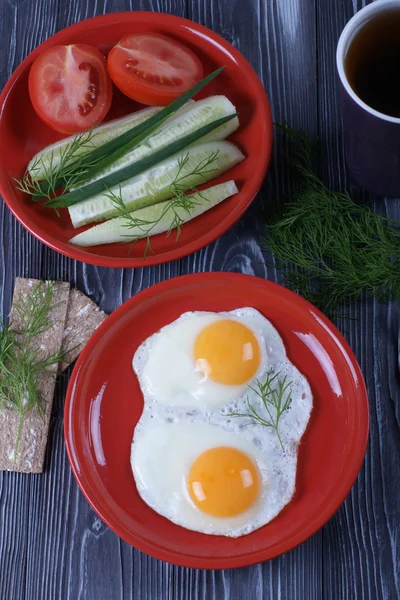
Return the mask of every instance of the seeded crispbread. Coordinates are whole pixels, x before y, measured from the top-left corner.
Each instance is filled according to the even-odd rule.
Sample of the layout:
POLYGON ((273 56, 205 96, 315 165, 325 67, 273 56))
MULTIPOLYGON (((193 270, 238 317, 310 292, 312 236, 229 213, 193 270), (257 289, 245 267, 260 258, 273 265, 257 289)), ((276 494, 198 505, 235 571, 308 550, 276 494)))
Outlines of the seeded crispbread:
POLYGON ((99 309, 97 305, 85 295, 77 289, 71 289, 70 291, 66 322, 61 350, 65 358, 60 365, 60 371, 64 371, 70 364, 76 360, 86 343, 94 332, 107 317, 105 313, 99 309))
MULTIPOLYGON (((43 396, 43 411, 40 416, 35 408, 24 416, 16 460, 15 458, 15 450, 20 420, 20 415, 12 410, 6 409, 0 411, 0 470, 6 470, 30 473, 38 473, 43 471, 43 466, 58 366, 54 364, 39 376, 38 390, 43 396)), ((45 358, 55 354, 60 351, 63 339, 70 288, 69 283, 54 282, 54 292, 53 307, 49 315, 52 325, 49 330, 35 336, 33 343, 39 358, 45 358)), ((13 306, 21 299, 32 293, 33 286, 42 285, 39 280, 17 278, 14 291, 13 306)), ((12 307, 10 318, 15 329, 22 328, 17 312, 12 307)), ((23 343, 23 338, 19 341, 23 343)))

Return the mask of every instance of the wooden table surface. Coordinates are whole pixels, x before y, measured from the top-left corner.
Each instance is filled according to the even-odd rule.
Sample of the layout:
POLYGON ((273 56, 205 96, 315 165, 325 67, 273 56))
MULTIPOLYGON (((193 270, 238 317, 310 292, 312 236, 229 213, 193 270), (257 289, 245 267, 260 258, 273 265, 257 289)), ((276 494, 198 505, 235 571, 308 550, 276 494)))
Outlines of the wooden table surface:
MULTIPOLYGON (((370 396, 371 432, 365 463, 352 490, 342 507, 323 529, 299 547, 275 560, 248 568, 213 572, 176 567, 143 555, 119 539, 94 514, 78 489, 66 457, 63 436, 63 405, 67 381, 59 382, 50 432, 45 474, 33 476, 0 472, 0 600, 254 600, 268 599, 299 600, 394 600, 400 597, 400 409, 398 352, 399 306, 360 301, 348 307, 354 319, 336 323, 354 349, 365 376, 370 396)), ((335 48, 341 30, 356 10, 365 4, 358 0, 152 0, 0 0, 0 88, 27 54, 50 35, 75 22, 98 14, 126 10, 153 10, 180 15, 210 27, 238 48, 256 69, 268 92, 275 122, 285 118, 295 129, 301 127, 320 137, 319 170, 329 185, 346 188, 360 201, 370 199, 346 178, 335 78, 335 48)), ((197 271, 237 271, 279 281, 278 273, 264 266, 260 240, 262 207, 281 202, 290 194, 291 182, 283 161, 284 142, 279 135, 275 141, 274 159, 265 186, 243 220, 215 243, 185 259, 162 266, 132 270, 97 268, 62 257, 35 240, 16 221, 2 202, 0 208, 0 304, 3 316, 9 313, 14 280, 17 275, 70 281, 109 313, 141 289, 177 275, 197 271)), ((374 208, 400 219, 399 201, 372 198, 374 208)))

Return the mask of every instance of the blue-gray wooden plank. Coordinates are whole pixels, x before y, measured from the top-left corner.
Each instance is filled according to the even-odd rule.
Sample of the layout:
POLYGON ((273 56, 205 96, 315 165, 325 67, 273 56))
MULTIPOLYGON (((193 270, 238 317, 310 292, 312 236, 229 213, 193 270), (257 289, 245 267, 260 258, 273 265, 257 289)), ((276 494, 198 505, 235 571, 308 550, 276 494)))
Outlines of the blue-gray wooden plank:
MULTIPOLYGON (((343 507, 319 533, 290 553, 260 566, 216 572, 179 568, 148 557, 119 540, 94 514, 78 490, 67 461, 62 434, 65 379, 58 384, 45 474, 30 476, 0 472, 0 600, 239 600, 243 598, 282 600, 393 600, 399 597, 399 478, 400 448, 399 421, 399 375, 396 362, 399 306, 357 302, 349 309, 356 320, 338 323, 357 354, 367 380, 371 402, 371 439, 364 468, 343 507)), ((304 127, 321 137, 320 170, 330 184, 350 188, 361 201, 369 199, 346 180, 335 86, 334 50, 342 26, 362 4, 356 0, 329 2, 320 0, 118 0, 0 0, 0 88, 20 61, 39 43, 61 28, 92 15, 121 10, 154 10, 185 16, 207 25, 229 40, 247 57, 264 82, 270 98, 275 120, 287 119, 293 127, 304 127)), ((240 271, 279 281, 276 271, 263 265, 263 250, 259 238, 262 210, 267 205, 280 203, 290 193, 291 182, 283 161, 285 143, 278 134, 269 177, 251 209, 235 227, 215 243, 192 256, 163 266, 137 270, 103 269, 74 262, 44 247, 21 228, 4 205, 0 204, 0 310, 7 316, 16 275, 68 280, 110 312, 140 290, 161 280, 192 271, 225 270, 240 271)), ((400 219, 400 210, 396 201, 374 201, 374 207, 400 219)))
MULTIPOLYGON (((399 371, 397 365, 399 318, 400 313, 398 303, 387 304, 370 301, 353 303, 349 311, 354 320, 345 320, 340 327, 355 353, 363 371, 369 392, 371 422, 369 443, 364 466, 349 496, 341 508, 323 530, 324 562, 323 566, 324 598, 331 600, 348 600, 357 599, 395 600, 400 598, 400 506, 397 500, 400 489, 400 433, 399 426, 400 404, 399 371)), ((316 19, 318 35, 318 131, 321 141, 320 169, 327 183, 339 189, 347 188, 353 197, 361 203, 370 202, 373 209, 388 214, 396 220, 400 220, 400 200, 375 199, 359 189, 347 176, 345 164, 338 98, 336 94, 335 49, 341 31, 353 14, 369 3, 359 0, 332 3, 321 0, 317 6, 316 19)))

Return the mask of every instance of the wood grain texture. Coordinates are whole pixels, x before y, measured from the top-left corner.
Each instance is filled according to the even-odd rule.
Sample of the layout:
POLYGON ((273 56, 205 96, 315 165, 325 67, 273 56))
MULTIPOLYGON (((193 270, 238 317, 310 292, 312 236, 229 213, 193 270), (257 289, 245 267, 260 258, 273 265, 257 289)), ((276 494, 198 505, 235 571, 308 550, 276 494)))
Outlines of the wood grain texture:
MULTIPOLYGON (((326 585, 326 598, 394 600, 400 596, 400 540, 399 536, 400 510, 395 498, 400 487, 400 472, 398 467, 400 439, 399 430, 399 373, 397 367, 397 333, 399 329, 399 306, 367 301, 351 306, 351 313, 355 320, 342 323, 340 327, 355 353, 365 376, 369 394, 371 423, 369 444, 364 466, 353 489, 342 507, 323 530, 324 568, 324 581, 326 585)), ((335 47, 341 31, 345 24, 365 3, 355 1, 351 3, 319 3, 317 14, 317 29, 325 34, 319 38, 318 99, 318 133, 322 141, 320 167, 326 181, 339 189, 347 187, 353 197, 362 203, 371 201, 373 209, 400 220, 399 201, 375 199, 360 190, 347 178, 342 141, 340 117, 337 96, 331 92, 335 87, 335 47)))
MULTIPOLYGON (((367 380, 371 405, 371 437, 365 464, 352 491, 341 509, 321 531, 292 552, 272 561, 249 568, 214 572, 175 567, 151 558, 125 544, 100 521, 79 492, 66 457, 63 438, 63 403, 68 377, 58 383, 50 431, 50 441, 43 476, 0 473, 0 600, 240 600, 244 598, 259 600, 394 600, 400 596, 400 572, 399 495, 400 483, 399 372, 397 366, 399 306, 358 301, 348 309, 355 320, 337 323, 355 351, 367 380)), ((243 52, 262 79, 270 97, 275 122, 285 118, 294 127, 304 127, 322 138, 319 159, 321 173, 330 185, 346 186, 361 203, 370 199, 347 181, 335 84, 334 50, 345 22, 364 4, 359 0, 198 0, 36 0, 1 0, 0 5, 0 86, 4 85, 11 72, 32 49, 51 34, 72 23, 94 15, 121 10, 153 10, 185 16, 211 27, 243 52)), ((162 266, 132 270, 96 268, 64 258, 40 244, 21 228, 2 203, 0 207, 0 305, 3 316, 9 313, 14 279, 17 275, 68 281, 92 298, 106 312, 110 312, 135 293, 159 281, 193 271, 239 271, 279 281, 278 273, 264 264, 265 255, 259 240, 262 212, 268 205, 278 206, 290 193, 292 184, 284 164, 285 140, 277 133, 270 173, 260 194, 243 219, 217 242, 185 259, 162 266)), ((399 202, 373 199, 373 207, 400 220, 399 202)))

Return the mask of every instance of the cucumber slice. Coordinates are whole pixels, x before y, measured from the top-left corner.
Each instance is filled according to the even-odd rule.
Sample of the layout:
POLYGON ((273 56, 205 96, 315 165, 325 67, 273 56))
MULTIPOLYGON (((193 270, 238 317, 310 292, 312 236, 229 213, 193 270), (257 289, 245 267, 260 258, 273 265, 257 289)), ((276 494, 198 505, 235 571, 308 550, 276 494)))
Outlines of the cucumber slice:
POLYGON ((129 242, 151 235, 151 236, 170 231, 173 225, 177 214, 182 224, 195 218, 239 191, 233 179, 231 181, 210 187, 200 193, 195 193, 188 196, 193 202, 194 206, 189 212, 182 207, 168 207, 169 202, 160 203, 140 209, 130 214, 141 222, 134 229, 126 226, 127 221, 122 217, 115 218, 93 227, 71 238, 70 243, 84 247, 120 242, 129 242))
MULTIPOLYGON (((75 157, 85 153, 90 149, 98 147, 123 133, 132 127, 137 125, 162 109, 159 107, 148 107, 146 108, 121 118, 109 121, 95 128, 94 133, 90 141, 90 147, 83 145, 77 150, 75 157)), ((52 172, 59 164, 61 155, 76 136, 74 134, 48 146, 36 154, 29 163, 27 169, 32 179, 38 181, 44 178, 49 168, 52 172)))
MULTIPOLYGON (((149 136, 146 140, 130 152, 119 159, 107 168, 98 173, 92 179, 85 181, 84 185, 91 183, 116 171, 126 167, 145 157, 150 155, 155 151, 167 147, 170 143, 183 137, 218 119, 235 113, 236 109, 229 99, 222 96, 212 96, 187 105, 182 110, 178 111, 153 134, 149 136)), ((237 116, 208 134, 196 143, 210 142, 224 139, 239 127, 239 121, 237 116)))
MULTIPOLYGON (((166 123, 153 135, 148 138, 147 143, 152 151, 165 147, 172 142, 193 132, 213 121, 227 116, 236 113, 236 108, 226 96, 220 95, 218 96, 212 96, 198 101, 194 104, 187 107, 183 115, 178 115, 168 123, 166 123)), ((208 141, 218 141, 224 139, 237 129, 239 125, 238 116, 201 138, 197 143, 202 143, 208 141)))
POLYGON ((72 223, 75 228, 93 222, 105 220, 118 215, 118 209, 110 197, 111 193, 121 196, 123 202, 128 210, 136 210, 170 198, 172 194, 171 186, 179 176, 180 188, 187 190, 207 182, 242 161, 244 157, 240 150, 230 142, 222 141, 197 145, 184 150, 135 177, 128 180, 120 186, 115 186, 106 192, 98 194, 82 202, 73 205, 68 208, 72 223), (206 172, 198 172, 200 165, 216 153, 215 161, 207 167, 206 172))

